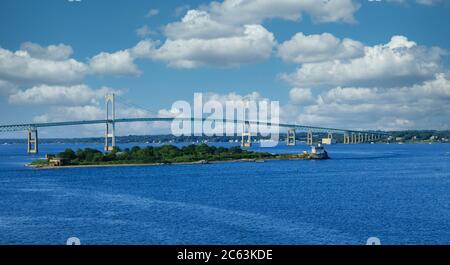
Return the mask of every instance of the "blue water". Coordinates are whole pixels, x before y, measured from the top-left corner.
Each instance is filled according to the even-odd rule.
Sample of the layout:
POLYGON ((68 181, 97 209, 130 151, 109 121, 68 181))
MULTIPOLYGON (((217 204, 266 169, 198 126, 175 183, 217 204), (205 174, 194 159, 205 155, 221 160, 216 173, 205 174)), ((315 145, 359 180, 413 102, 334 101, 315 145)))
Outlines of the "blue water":
MULTIPOLYGON (((450 144, 416 145, 388 145, 384 144, 336 145, 326 147, 333 159, 325 161, 271 161, 263 163, 246 162, 199 165, 180 165, 137 167, 86 168, 39 170, 27 168, 24 164, 36 158, 25 154, 25 145, 0 145, 0 244, 64 244, 68 237, 77 236, 83 244, 364 244, 368 237, 378 236, 383 244, 450 244, 450 144)), ((101 149, 101 145, 42 144, 41 154, 58 152, 67 147, 76 148, 89 146, 101 149)), ((306 150, 306 146, 287 147, 282 145, 275 148, 261 150, 273 152, 299 152, 306 150)))

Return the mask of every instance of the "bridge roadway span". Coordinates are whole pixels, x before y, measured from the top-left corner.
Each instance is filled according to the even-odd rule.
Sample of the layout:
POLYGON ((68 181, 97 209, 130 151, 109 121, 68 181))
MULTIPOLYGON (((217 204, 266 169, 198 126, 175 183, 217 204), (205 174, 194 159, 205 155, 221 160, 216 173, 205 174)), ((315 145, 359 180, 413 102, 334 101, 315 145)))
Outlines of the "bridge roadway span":
MULTIPOLYGON (((240 120, 218 119, 211 119, 205 118, 201 119, 195 118, 174 118, 152 117, 146 118, 120 118, 112 120, 100 119, 102 120, 92 120, 70 121, 39 123, 30 123, 6 125, 0 125, 0 132, 26 131, 32 129, 51 127, 98 124, 105 124, 108 122, 120 123, 141 122, 173 122, 174 120, 195 122, 196 121, 211 121, 229 123, 241 124, 245 121, 240 120)), ((309 131, 323 133, 371 133, 381 135, 387 135, 387 133, 379 131, 362 131, 332 128, 309 126, 295 124, 281 123, 275 123, 256 121, 247 121, 248 124, 268 126, 275 126, 294 129, 302 131, 309 131)))
POLYGON ((0 125, 0 132, 28 131, 28 142, 27 147, 28 153, 34 154, 38 152, 38 128, 43 128, 63 126, 88 125, 91 124, 105 124, 105 151, 112 151, 116 145, 115 136, 115 124, 119 123, 142 122, 168 122, 179 121, 202 122, 206 121, 227 123, 242 124, 242 135, 241 146, 246 147, 250 147, 252 142, 250 125, 275 126, 288 128, 286 141, 288 145, 295 145, 296 141, 295 130, 303 131, 307 132, 306 144, 313 145, 313 132, 324 133, 328 133, 328 143, 331 143, 333 139, 333 134, 344 134, 344 144, 356 143, 360 143, 377 140, 382 136, 388 135, 387 133, 378 131, 359 131, 340 129, 310 126, 282 123, 276 123, 257 121, 247 121, 235 119, 231 120, 227 119, 195 118, 179 117, 172 118, 152 117, 147 118, 125 118, 113 119, 91 120, 52 122, 46 123, 34 123, 6 125, 0 125))

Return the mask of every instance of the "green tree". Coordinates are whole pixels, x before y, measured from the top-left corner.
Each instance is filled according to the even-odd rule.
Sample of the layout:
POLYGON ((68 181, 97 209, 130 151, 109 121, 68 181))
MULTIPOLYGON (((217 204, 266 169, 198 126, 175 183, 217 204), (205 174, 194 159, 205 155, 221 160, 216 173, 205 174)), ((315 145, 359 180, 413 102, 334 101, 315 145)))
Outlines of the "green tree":
POLYGON ((75 152, 71 149, 67 148, 69 149, 66 149, 65 151, 58 154, 58 157, 64 159, 68 161, 70 161, 76 158, 77 158, 77 156, 75 152))

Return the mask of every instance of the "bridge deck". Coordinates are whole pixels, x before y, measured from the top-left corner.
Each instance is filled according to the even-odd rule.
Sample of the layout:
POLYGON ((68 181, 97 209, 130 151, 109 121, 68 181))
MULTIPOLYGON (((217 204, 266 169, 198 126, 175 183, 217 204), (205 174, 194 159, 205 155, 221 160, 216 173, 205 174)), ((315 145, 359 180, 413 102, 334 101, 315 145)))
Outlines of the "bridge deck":
MULTIPOLYGON (((104 124, 109 120, 103 119, 105 120, 92 120, 70 121, 57 122, 39 123, 14 124, 10 125, 0 125, 0 132, 24 131, 29 129, 36 128, 54 127, 97 124, 104 124)), ((287 128, 292 128, 303 131, 309 131, 325 133, 370 133, 386 135, 388 134, 386 132, 376 131, 363 131, 342 129, 310 126, 285 123, 275 123, 256 121, 247 121, 252 124, 267 126, 275 126, 287 128)), ((151 117, 146 118, 123 118, 115 119, 114 122, 117 123, 144 122, 171 122, 175 120, 186 121, 213 121, 227 123, 242 123, 245 121, 239 120, 217 119, 211 119, 205 118, 201 119, 191 118, 173 118, 151 117)))

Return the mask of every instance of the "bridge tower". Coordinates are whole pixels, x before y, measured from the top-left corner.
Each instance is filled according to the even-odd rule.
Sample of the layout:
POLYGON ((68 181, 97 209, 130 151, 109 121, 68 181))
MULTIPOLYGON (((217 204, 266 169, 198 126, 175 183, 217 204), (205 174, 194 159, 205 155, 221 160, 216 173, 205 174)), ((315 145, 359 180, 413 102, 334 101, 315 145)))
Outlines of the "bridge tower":
POLYGON ((307 137, 306 141, 307 145, 313 145, 313 134, 311 130, 310 129, 307 133, 307 137))
POLYGON ((241 147, 251 147, 251 136, 250 125, 249 121, 244 121, 242 125, 243 125, 242 130, 242 136, 241 143, 241 147))
POLYGON ((251 147, 252 144, 251 139, 251 128, 250 123, 247 119, 248 102, 246 100, 244 103, 242 122, 242 132, 241 147, 251 147))
POLYGON ((106 116, 105 139, 105 143, 104 150, 108 152, 108 151, 112 151, 116 145, 115 136, 115 94, 107 94, 105 97, 106 109, 105 107, 106 112, 106 116))
POLYGON ((38 133, 37 128, 29 128, 28 131, 28 139, 27 150, 28 154, 34 154, 38 153, 38 133))
POLYGON ((286 142, 287 140, 287 145, 290 146, 295 146, 296 144, 296 133, 295 129, 288 129, 287 133, 286 142))

